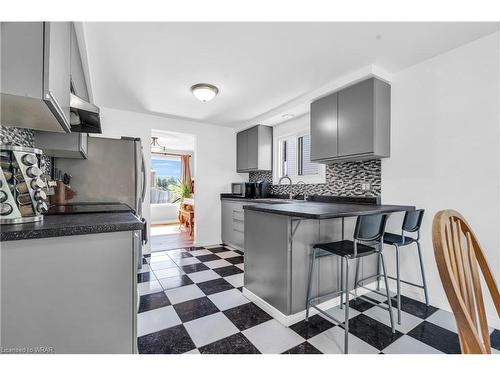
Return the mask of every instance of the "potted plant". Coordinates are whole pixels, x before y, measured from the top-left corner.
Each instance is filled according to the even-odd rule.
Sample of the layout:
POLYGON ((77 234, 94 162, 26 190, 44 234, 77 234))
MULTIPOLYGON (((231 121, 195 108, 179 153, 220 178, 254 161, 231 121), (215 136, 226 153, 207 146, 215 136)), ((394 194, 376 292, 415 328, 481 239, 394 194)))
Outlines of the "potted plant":
POLYGON ((191 190, 189 184, 185 183, 180 180, 178 180, 176 184, 172 184, 168 186, 168 190, 173 194, 175 198, 175 202, 183 199, 184 198, 189 198, 191 195, 191 190))

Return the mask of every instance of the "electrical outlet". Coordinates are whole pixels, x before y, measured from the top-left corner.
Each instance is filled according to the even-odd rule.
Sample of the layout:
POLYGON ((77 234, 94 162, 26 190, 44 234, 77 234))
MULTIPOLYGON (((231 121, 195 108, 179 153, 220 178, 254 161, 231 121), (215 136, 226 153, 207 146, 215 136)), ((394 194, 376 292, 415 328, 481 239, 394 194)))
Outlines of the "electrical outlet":
POLYGON ((371 183, 369 182, 363 182, 365 183, 361 183, 361 190, 365 192, 371 191, 371 183))

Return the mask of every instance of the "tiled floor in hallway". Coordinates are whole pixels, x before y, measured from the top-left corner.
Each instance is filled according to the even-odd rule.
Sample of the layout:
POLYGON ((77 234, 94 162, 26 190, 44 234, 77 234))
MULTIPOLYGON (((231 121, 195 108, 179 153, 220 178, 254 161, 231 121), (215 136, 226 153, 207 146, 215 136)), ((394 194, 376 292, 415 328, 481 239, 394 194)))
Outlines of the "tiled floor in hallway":
MULTIPOLYGON (((138 320, 138 347, 140 353, 200 353, 204 354, 247 353, 303 353, 308 354, 343 353, 344 332, 342 328, 317 315, 313 316, 308 324, 300 322, 289 327, 285 327, 243 296, 241 291, 243 284, 244 256, 242 252, 223 245, 194 247, 156 252, 143 258, 143 269, 138 275, 138 289, 140 297, 138 320)), ((387 311, 362 301, 350 301, 351 311, 349 322, 350 342, 350 353, 364 353, 368 354, 389 353, 459 353, 460 349, 455 323, 452 314, 403 296, 402 326, 398 326, 395 335, 391 332, 387 311)), ((500 330, 491 330, 491 344, 497 354, 500 349, 500 330)), ((368 297, 381 304, 387 302, 377 294, 367 294, 368 297)), ((342 320, 343 311, 336 307, 329 311, 342 320)))

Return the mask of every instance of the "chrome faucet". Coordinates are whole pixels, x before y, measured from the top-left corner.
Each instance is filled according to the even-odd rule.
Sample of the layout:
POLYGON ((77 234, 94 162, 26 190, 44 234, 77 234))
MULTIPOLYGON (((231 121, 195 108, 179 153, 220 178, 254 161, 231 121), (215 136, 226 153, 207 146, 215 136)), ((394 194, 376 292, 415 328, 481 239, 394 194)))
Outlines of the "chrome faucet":
POLYGON ((290 177, 286 175, 280 178, 278 182, 278 185, 281 185, 281 183, 284 179, 288 179, 289 183, 290 190, 289 195, 289 199, 293 199, 292 185, 292 181, 290 177))
MULTIPOLYGON (((303 200, 305 200, 305 202, 308 198, 308 196, 305 190, 306 188, 306 183, 303 181, 299 181, 295 184, 298 186, 298 185, 302 185, 303 187, 303 200)), ((299 192, 299 187, 298 189, 297 194, 298 196, 299 192)))

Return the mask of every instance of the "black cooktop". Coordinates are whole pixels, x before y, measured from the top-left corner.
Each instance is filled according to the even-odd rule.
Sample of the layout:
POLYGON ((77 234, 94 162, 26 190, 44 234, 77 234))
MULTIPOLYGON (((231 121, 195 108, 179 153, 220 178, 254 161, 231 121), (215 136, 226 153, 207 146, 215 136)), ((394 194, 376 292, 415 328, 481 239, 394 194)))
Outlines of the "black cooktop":
POLYGON ((135 211, 126 204, 117 202, 104 202, 92 203, 74 203, 63 205, 56 205, 49 207, 47 214, 48 215, 75 214, 102 213, 130 212, 135 211))

